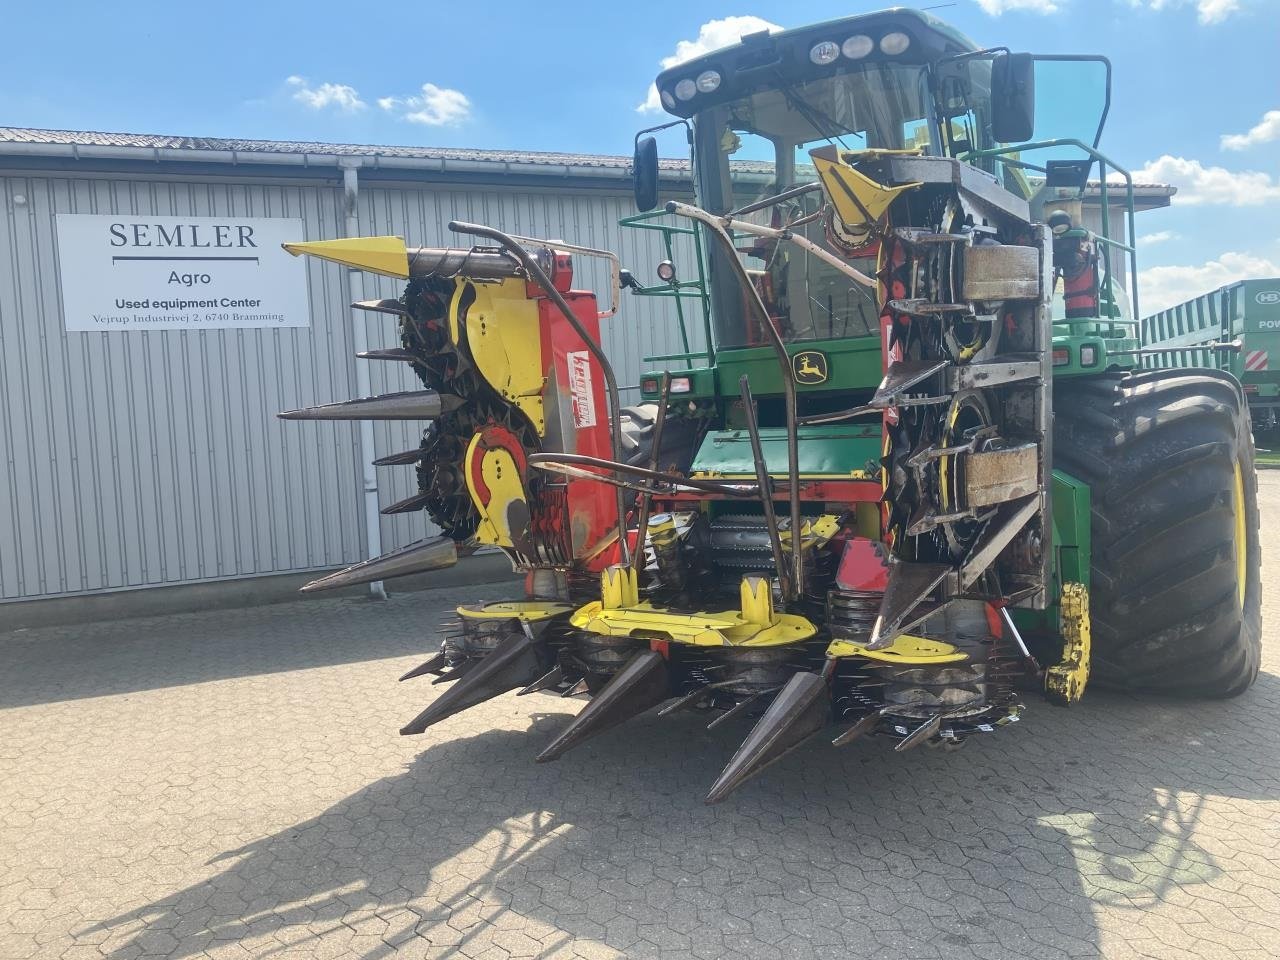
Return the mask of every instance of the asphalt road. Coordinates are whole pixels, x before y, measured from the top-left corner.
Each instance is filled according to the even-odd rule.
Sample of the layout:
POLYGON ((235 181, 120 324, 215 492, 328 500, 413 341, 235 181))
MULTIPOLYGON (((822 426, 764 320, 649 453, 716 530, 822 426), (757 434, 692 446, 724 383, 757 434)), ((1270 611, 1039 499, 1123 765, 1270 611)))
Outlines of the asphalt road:
MULTIPOLYGON (((1205 703, 1137 698, 1095 691, 1071 711, 1033 702, 1023 722, 952 753, 920 749, 905 756, 863 741, 839 750, 818 742, 792 756, 716 808, 701 798, 747 728, 729 725, 706 735, 694 717, 641 718, 545 766, 531 761, 579 705, 548 697, 501 698, 408 739, 394 731, 437 693, 425 680, 397 685, 394 678, 425 656, 436 624, 453 604, 493 594, 487 588, 399 596, 384 604, 341 600, 0 634, 0 958, 196 957, 739 958, 1258 958, 1280 956, 1280 649, 1273 640, 1257 685, 1239 700, 1205 703)), ((1277 569, 1280 471, 1261 475, 1265 571, 1277 569)), ((1271 590, 1263 616, 1274 636, 1280 591, 1271 590)))

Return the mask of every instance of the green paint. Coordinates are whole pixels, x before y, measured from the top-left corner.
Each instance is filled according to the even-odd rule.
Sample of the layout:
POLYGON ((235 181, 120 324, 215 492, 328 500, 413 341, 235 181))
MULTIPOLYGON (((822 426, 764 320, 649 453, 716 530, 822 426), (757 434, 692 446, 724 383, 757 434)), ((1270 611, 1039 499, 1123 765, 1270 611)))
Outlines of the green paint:
POLYGON ((1148 354, 1143 359, 1143 367, 1206 367, 1230 371, 1244 384, 1251 403, 1280 398, 1280 278, 1241 281, 1219 288, 1143 319, 1141 331, 1144 347, 1170 348, 1170 352, 1148 354), (1241 352, 1215 351, 1196 346, 1210 340, 1231 341, 1239 339, 1242 344, 1241 352), (1245 370, 1246 357, 1257 350, 1268 354, 1265 370, 1245 370))
POLYGON ((1079 326, 1096 328, 1091 332, 1080 332, 1074 323, 1070 326, 1055 324, 1055 331, 1071 330, 1070 334, 1057 331, 1052 339, 1054 353, 1053 377, 1058 378, 1096 375, 1108 369, 1129 369, 1138 366, 1138 355, 1118 352, 1139 350, 1139 341, 1121 332, 1110 336, 1106 320, 1088 319, 1079 326), (1085 365, 1083 358, 1087 358, 1091 361, 1085 365))
MULTIPOLYGON (((802 427, 799 431, 799 472, 802 477, 817 476, 848 479, 869 470, 866 478, 878 478, 881 443, 880 426, 828 425, 802 427)), ((724 430, 709 432, 693 461, 692 472, 732 476, 755 477, 755 464, 747 430, 724 430)), ((788 471, 786 432, 784 428, 764 428, 760 430, 762 450, 770 475, 786 477, 788 471)))
MULTIPOLYGON (((797 391, 800 395, 830 391, 872 391, 882 378, 882 368, 879 336, 869 336, 793 343, 786 346, 789 355, 813 350, 826 355, 828 366, 828 380, 820 384, 797 384, 797 391)), ((740 376, 747 375, 755 397, 783 394, 783 373, 773 349, 766 346, 743 349, 723 350, 716 355, 721 387, 725 394, 737 395, 740 376)))
MULTIPOLYGON (((690 390, 678 393, 673 391, 670 398, 673 409, 690 400, 718 400, 716 368, 704 367, 694 369, 682 370, 677 368, 671 371, 673 380, 687 378, 690 382, 690 390)), ((641 396, 644 401, 655 402, 660 398, 662 372, 652 372, 642 375, 640 385, 641 396)))
POLYGON ((1090 582, 1091 548, 1090 518, 1091 514, 1091 497, 1088 485, 1060 470, 1054 469, 1052 475, 1051 499, 1053 522, 1053 568, 1052 579, 1055 596, 1059 593, 1061 582, 1078 582, 1088 586, 1090 582))
POLYGON ((1052 550, 1049 597, 1051 602, 1044 610, 1014 609, 1012 614, 1019 630, 1028 636, 1058 636, 1060 611, 1057 599, 1060 595, 1062 582, 1079 582, 1090 588, 1091 543, 1091 495, 1088 485, 1059 469, 1052 472, 1051 500, 1052 528, 1052 550))

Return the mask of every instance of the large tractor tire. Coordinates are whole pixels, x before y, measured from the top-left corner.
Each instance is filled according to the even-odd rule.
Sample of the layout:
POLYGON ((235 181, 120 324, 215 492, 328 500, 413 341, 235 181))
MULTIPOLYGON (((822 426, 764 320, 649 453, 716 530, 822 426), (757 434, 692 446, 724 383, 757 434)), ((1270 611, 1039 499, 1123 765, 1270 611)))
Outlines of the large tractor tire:
POLYGON ((1249 413, 1239 382, 1217 370, 1165 370, 1061 380, 1054 388, 1053 465, 1090 485, 1092 502, 1092 565, 1090 591, 1094 680, 1110 686, 1192 696, 1231 697, 1244 691, 1256 680, 1261 658, 1261 588, 1256 473, 1249 413))
MULTIPOLYGON (((658 404, 642 404, 621 408, 620 415, 622 434, 622 459, 630 465, 648 467, 652 454, 658 404)), ((668 416, 663 426, 662 444, 657 467, 664 471, 672 469, 687 471, 696 453, 697 446, 705 427, 703 421, 668 416)))

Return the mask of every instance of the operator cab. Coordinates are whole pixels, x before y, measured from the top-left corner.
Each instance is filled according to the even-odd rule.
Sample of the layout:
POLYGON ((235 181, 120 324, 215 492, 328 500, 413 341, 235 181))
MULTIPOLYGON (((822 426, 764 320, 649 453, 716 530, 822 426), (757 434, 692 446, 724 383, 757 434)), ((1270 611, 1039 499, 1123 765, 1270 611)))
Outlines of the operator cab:
MULTIPOLYGON (((1100 177, 1096 149, 1109 105, 1110 64, 1102 57, 1012 55, 1004 48, 984 50, 943 22, 919 11, 896 9, 785 31, 747 35, 737 44, 670 68, 657 77, 656 86, 665 109, 689 125, 698 206, 716 215, 737 211, 754 222, 777 228, 787 226, 872 276, 878 272, 879 245, 873 238, 844 236, 823 208, 822 192, 794 190, 818 181, 811 151, 832 148, 843 155, 872 151, 905 151, 958 158, 992 175, 992 183, 1029 202, 1036 222, 1063 208, 1076 218, 1072 229, 1084 229, 1077 203, 1091 172, 1100 177), (1040 152, 1034 159, 1010 145, 1032 140, 1036 113, 1061 136, 1029 147, 1040 152), (1065 189, 1052 167, 1075 163, 1074 192, 1065 189), (766 205, 760 202, 784 193, 788 199, 766 205)), ((742 237, 736 247, 773 323, 786 343, 875 337, 880 324, 874 293, 812 254, 789 242, 742 237)), ((755 347, 768 342, 731 271, 720 262, 728 254, 711 244, 705 275, 715 352, 755 347)), ((649 179, 652 202, 636 193, 641 210, 656 204, 657 153, 637 137, 637 181, 649 179)), ((1108 267, 1122 256, 1102 239, 1097 257, 1099 275, 1123 273, 1108 267)), ((1123 292, 1116 292, 1110 303, 1124 303, 1123 292)))
MULTIPOLYGON (((939 153, 939 140, 931 103, 929 65, 938 59, 977 49, 970 41, 932 17, 908 10, 855 17, 773 34, 763 32, 744 37, 740 44, 664 71, 655 81, 664 106, 676 116, 692 118, 698 204, 712 213, 727 213, 818 179, 809 150, 835 145, 842 151, 905 150, 939 153)), ((775 325, 786 342, 875 336, 879 322, 873 294, 821 260, 786 242, 754 240, 738 247, 775 325)), ((716 268, 721 252, 713 249, 709 265, 714 334, 718 350, 765 344, 765 332, 754 328, 729 271, 716 268)), ((875 245, 850 246, 826 216, 801 223, 795 231, 838 252, 866 274, 876 272, 875 245)), ((756 222, 777 227, 814 216, 822 204, 817 190, 749 215, 756 222)))

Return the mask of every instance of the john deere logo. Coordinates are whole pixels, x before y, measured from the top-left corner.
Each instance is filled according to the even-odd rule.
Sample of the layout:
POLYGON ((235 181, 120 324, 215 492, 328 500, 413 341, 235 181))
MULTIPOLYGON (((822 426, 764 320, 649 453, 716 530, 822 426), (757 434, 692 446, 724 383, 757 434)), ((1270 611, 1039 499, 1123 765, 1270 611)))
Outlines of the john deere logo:
POLYGON ((793 355, 792 364, 796 382, 802 384, 819 384, 825 382, 828 378, 828 362, 826 357, 823 353, 816 351, 804 351, 793 355))

